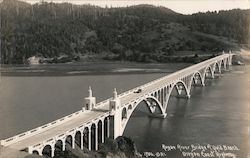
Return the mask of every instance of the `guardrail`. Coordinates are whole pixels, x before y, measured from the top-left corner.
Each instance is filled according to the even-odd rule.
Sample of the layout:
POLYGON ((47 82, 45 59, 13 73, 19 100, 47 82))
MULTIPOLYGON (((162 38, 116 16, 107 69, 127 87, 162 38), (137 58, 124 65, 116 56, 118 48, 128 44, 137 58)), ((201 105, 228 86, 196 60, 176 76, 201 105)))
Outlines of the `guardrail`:
POLYGON ((22 140, 26 138, 37 134, 54 127, 64 123, 69 120, 71 120, 71 119, 76 117, 80 114, 84 112, 84 111, 81 110, 76 112, 59 119, 56 120, 52 122, 41 126, 34 129, 32 129, 23 133, 17 135, 0 141, 0 145, 7 146, 11 144, 15 143, 22 140))
MULTIPOLYGON (((191 74, 195 71, 197 71, 220 60, 222 60, 227 57, 234 54, 224 54, 207 60, 202 62, 188 67, 181 70, 177 71, 176 72, 163 77, 157 79, 142 85, 129 90, 125 92, 118 95, 118 97, 123 97, 130 94, 139 89, 142 89, 150 85, 152 85, 162 80, 174 78, 176 79, 177 78, 183 77, 191 74)), ((56 120, 52 122, 41 126, 36 128, 9 138, 0 141, 0 145, 7 146, 11 144, 15 143, 26 138, 42 132, 49 129, 59 125, 66 122, 79 115, 80 114, 84 113, 86 111, 81 110, 76 112, 59 119, 56 120)), ((99 107, 108 103, 113 98, 110 98, 96 104, 96 107, 99 107)))

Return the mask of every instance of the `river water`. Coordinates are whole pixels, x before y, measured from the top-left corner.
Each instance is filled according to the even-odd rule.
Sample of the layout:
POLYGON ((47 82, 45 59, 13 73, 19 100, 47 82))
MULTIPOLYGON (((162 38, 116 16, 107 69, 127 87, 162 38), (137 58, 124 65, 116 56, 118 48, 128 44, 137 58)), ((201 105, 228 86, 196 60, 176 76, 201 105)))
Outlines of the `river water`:
POLYGON ((176 158, 191 157, 192 155, 187 156, 186 154, 198 153, 200 156, 192 156, 196 157, 222 157, 220 154, 224 152, 225 157, 249 158, 250 147, 249 146, 249 113, 250 91, 250 66, 241 67, 233 66, 231 72, 225 72, 221 77, 206 81, 206 87, 193 87, 190 99, 178 99, 175 97, 171 97, 167 111, 168 114, 166 119, 159 119, 148 117, 145 106, 142 104, 136 109, 128 123, 124 135, 132 138, 135 142, 142 155, 147 156, 154 154, 155 156, 176 158), (209 145, 216 147, 218 147, 217 156, 214 150, 209 149, 209 145), (206 148, 201 155, 201 150, 196 149, 198 146, 206 148), (190 147, 186 150, 180 150, 182 146, 190 147), (211 153, 212 151, 213 153, 205 155, 205 153, 211 153), (228 146, 233 148, 228 149, 228 146), (222 146, 221 150, 218 149, 222 146))
MULTIPOLYGON (((124 135, 132 138, 135 142, 140 153, 145 156, 152 154, 159 157, 169 157, 178 158, 185 157, 177 147, 185 146, 190 148, 195 146, 220 145, 235 146, 234 150, 220 150, 222 152, 235 154, 239 158, 246 158, 249 146, 248 142, 249 138, 248 130, 249 124, 249 78, 249 66, 234 66, 230 72, 225 72, 221 77, 206 81, 206 87, 193 87, 190 99, 179 99, 171 97, 167 111, 168 115, 166 119, 161 119, 148 117, 145 106, 142 104, 136 109, 129 121, 124 133, 124 135), (177 148, 170 151, 163 150, 162 146, 170 147, 171 146, 177 148)), ((119 93, 166 75, 166 73, 138 74, 133 73, 131 74, 89 75, 69 76, 11 76, 2 76, 0 87, 0 139, 6 138, 47 123, 81 109, 84 99, 87 95, 88 86, 92 85, 93 93, 97 98, 97 103, 112 96, 113 87, 116 87, 119 93)), ((208 149, 203 152, 210 152, 208 149)), ((193 154, 197 151, 193 149, 193 154)), ((188 152, 191 150, 182 150, 188 152)))

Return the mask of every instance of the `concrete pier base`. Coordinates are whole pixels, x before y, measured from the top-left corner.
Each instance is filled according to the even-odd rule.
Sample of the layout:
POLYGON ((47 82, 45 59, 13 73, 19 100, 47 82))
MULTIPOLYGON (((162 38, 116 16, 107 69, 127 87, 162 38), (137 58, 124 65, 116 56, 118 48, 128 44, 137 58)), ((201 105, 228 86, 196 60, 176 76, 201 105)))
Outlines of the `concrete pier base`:
POLYGON ((149 117, 158 118, 166 118, 167 114, 150 114, 149 117))

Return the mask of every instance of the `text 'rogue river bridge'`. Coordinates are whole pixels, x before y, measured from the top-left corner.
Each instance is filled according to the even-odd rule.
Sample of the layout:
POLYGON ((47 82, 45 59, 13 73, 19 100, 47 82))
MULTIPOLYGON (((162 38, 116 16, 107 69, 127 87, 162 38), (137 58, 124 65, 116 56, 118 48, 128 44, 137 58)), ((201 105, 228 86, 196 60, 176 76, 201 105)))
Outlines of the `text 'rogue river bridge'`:
POLYGON ((183 97, 190 98, 191 90, 192 85, 197 85, 204 86, 206 78, 214 78, 215 74, 221 74, 222 70, 227 70, 232 62, 232 53, 224 54, 204 61, 158 79, 118 95, 115 89, 114 92, 114 96, 111 98, 97 104, 96 103, 96 98, 92 96, 92 91, 89 87, 89 96, 85 98, 85 105, 81 110, 42 126, 4 140, 1 140, 0 144, 5 147, 20 150, 24 150, 30 153, 34 153, 40 155, 46 155, 54 158, 56 151, 64 151, 67 143, 74 149, 76 143, 82 149, 85 147, 91 150, 97 150, 99 144, 104 142, 105 138, 109 137, 112 129, 113 138, 116 138, 122 135, 131 115, 140 102, 144 101, 146 104, 152 116, 156 117, 165 118, 167 115, 166 111, 171 92, 175 87, 179 97, 183 97), (110 117, 112 117, 113 128, 111 129, 110 122, 110 117))

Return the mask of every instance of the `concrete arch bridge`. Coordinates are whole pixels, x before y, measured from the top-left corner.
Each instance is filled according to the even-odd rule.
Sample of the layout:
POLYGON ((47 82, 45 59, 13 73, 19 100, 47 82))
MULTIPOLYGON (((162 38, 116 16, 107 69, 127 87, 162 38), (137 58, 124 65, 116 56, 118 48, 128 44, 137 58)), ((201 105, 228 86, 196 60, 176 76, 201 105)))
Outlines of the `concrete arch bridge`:
POLYGON ((30 153, 34 153, 40 155, 46 155, 53 157, 59 152, 66 150, 66 143, 72 148, 75 148, 76 143, 81 149, 86 148, 90 150, 97 150, 99 144, 104 142, 106 138, 111 136, 115 138, 122 135, 133 112, 140 102, 145 102, 152 116, 164 118, 168 115, 166 113, 171 92, 175 89, 179 97, 190 98, 191 90, 193 85, 204 86, 205 84, 205 80, 209 78, 214 78, 216 74, 221 74, 223 70, 228 70, 232 62, 232 58, 233 54, 229 53, 223 54, 191 66, 145 84, 118 95, 115 89, 114 92, 114 96, 102 102, 96 104, 96 99, 92 94, 91 88, 89 88, 89 96, 85 98, 85 102, 81 110, 42 126, 23 133, 1 141, 0 144, 5 147, 20 150, 24 150, 30 153), (112 118, 112 124, 111 122, 110 118, 112 118))

